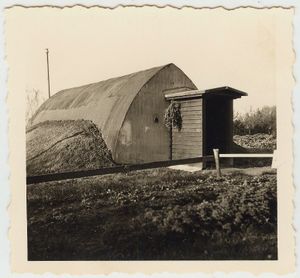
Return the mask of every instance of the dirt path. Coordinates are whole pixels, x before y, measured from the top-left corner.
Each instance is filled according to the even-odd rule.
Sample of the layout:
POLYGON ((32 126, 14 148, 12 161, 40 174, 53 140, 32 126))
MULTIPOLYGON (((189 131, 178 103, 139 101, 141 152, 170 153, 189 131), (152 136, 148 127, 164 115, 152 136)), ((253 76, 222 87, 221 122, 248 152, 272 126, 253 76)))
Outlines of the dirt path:
MULTIPOLYGON (((276 174, 276 170, 266 166, 267 167, 260 167, 240 168, 223 168, 222 170, 222 174, 228 175, 229 174, 236 173, 240 173, 248 175, 255 176, 263 174, 263 173, 276 174)), ((197 163, 193 164, 183 165, 170 166, 169 168, 177 170, 180 170, 190 172, 203 171, 203 173, 209 173, 213 174, 216 173, 214 169, 205 170, 201 170, 201 164, 197 163)))

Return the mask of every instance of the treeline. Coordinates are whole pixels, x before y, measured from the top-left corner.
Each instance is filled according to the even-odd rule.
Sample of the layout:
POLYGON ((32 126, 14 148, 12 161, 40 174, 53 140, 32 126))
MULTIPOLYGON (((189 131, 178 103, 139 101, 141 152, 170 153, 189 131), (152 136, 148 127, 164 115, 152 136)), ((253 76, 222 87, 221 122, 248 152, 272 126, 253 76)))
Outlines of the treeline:
POLYGON ((265 106, 261 108, 242 114, 237 113, 234 117, 234 135, 241 135, 263 133, 276 135, 276 107, 274 106, 268 107, 270 106, 265 106))

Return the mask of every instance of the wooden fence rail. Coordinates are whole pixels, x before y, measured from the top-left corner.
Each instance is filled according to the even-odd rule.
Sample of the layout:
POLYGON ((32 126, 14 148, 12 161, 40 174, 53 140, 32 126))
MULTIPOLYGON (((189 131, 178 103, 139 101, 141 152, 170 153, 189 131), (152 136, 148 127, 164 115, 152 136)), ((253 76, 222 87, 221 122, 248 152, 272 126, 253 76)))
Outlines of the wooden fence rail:
POLYGON ((94 176, 114 173, 118 173, 131 171, 172 166, 176 165, 180 165, 197 163, 202 162, 215 161, 217 176, 221 177, 220 158, 264 158, 273 157, 273 154, 219 154, 219 149, 214 149, 214 155, 204 156, 193 158, 174 160, 163 161, 147 163, 131 165, 122 165, 90 170, 86 170, 67 172, 57 173, 43 174, 45 175, 27 176, 26 179, 26 184, 32 184, 53 181, 65 180, 70 179, 89 177, 94 176))
POLYGON ((254 154, 246 153, 238 153, 234 154, 219 154, 219 157, 222 158, 273 158, 273 154, 269 154, 253 153, 254 154))
POLYGON ((241 153, 223 154, 219 154, 219 149, 213 149, 214 157, 216 168, 217 177, 219 177, 221 176, 220 159, 221 158, 273 158, 272 164, 272 168, 274 168, 277 166, 273 165, 274 163, 274 159, 276 151, 275 150, 273 154, 267 153, 269 154, 255 153, 251 153, 253 154, 247 153, 241 153))
POLYGON ((155 162, 147 163, 132 165, 123 165, 90 170, 74 171, 70 172, 56 173, 47 174, 34 176, 27 176, 26 180, 27 184, 32 184, 53 181, 57 181, 62 180, 79 178, 88 177, 107 174, 124 172, 147 169, 165 167, 177 165, 198 163, 205 161, 213 161, 213 156, 201 156, 201 157, 173 160, 155 162))

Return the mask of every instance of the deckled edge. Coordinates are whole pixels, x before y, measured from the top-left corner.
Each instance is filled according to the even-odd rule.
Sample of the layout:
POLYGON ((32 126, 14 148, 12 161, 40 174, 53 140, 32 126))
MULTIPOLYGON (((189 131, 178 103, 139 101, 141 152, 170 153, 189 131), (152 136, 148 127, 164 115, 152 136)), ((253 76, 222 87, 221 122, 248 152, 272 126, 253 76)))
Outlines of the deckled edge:
MULTIPOLYGON (((296 92, 298 88, 296 77, 296 70, 298 62, 296 54, 295 43, 296 38, 295 25, 296 20, 295 13, 295 6, 291 5, 285 6, 278 5, 258 6, 247 5, 243 6, 238 6, 230 8, 220 5, 211 7, 207 6, 201 7, 197 7, 190 5, 175 6, 170 4, 163 5, 151 4, 143 4, 139 5, 129 4, 119 4, 112 7, 101 5, 95 5, 87 6, 82 4, 66 5, 37 5, 31 6, 15 4, 13 5, 4 7, 3 9, 10 9, 15 7, 28 8, 56 8, 61 9, 79 7, 90 9, 91 8, 113 9, 122 8, 129 8, 133 7, 140 8, 144 7, 169 8, 173 8, 179 10, 187 8, 196 9, 215 9, 222 8, 229 11, 246 8, 259 9, 272 9, 276 8, 285 9, 294 9, 294 15, 292 27, 293 39, 292 45, 293 47, 294 61, 292 73, 294 82, 294 88, 291 94, 291 99, 293 111, 293 151, 294 158, 293 161, 293 181, 294 189, 293 204, 293 214, 294 216, 293 221, 294 241, 296 237, 297 226, 296 217, 298 214, 295 209, 296 205, 297 195, 300 195, 299 190, 296 190, 296 180, 295 176, 297 176, 296 161, 296 128, 295 130, 297 116, 295 108, 295 102, 296 92)), ((7 100, 9 94, 7 85, 9 68, 6 62, 5 47, 5 19, 3 19, 1 29, 0 27, 1 37, 1 41, 3 37, 3 47, 0 51, 0 54, 3 59, 2 65, 0 73, 1 73, 0 85, 5 88, 4 101, 3 103, 5 108, 4 115, 5 124, 1 126, 2 130, 0 130, 2 136, 4 134, 4 143, 7 147, 5 155, 8 160, 4 164, 4 168, 1 168, 1 173, 0 178, 5 177, 8 184, 9 184, 9 151, 8 153, 9 140, 8 136, 10 113, 7 100)), ((3 203, 7 210, 10 205, 10 192, 8 192, 9 199, 9 203, 7 204, 0 199, 2 206, 3 203)), ((137 272, 133 274, 123 273, 121 274, 140 277, 141 273, 137 272)), ((104 274, 100 276, 114 276, 120 274, 116 272, 112 272, 109 274, 104 274)), ((141 274, 144 276, 150 276, 163 273, 153 273, 151 274, 141 274)), ((249 275, 254 276, 252 273, 246 272, 240 272, 249 275)), ((9 224, 8 212, 6 212, 6 219, 9 224)), ((201 275, 207 277, 209 273, 201 273, 201 275)), ((224 274, 233 274, 230 272, 227 273, 223 272, 217 272, 224 274)), ((296 247, 295 249, 295 259, 297 256, 296 247)), ((3 196, 5 201, 6 196, 1 194, 1 198, 3 196)), ((3 97, 1 93, 0 101, 1 105, 2 97, 3 97)), ((2 261, 0 261, 0 269, 1 267, 2 261)), ((194 274, 188 273, 186 275, 192 275, 194 274)), ((260 273, 260 275, 267 274, 265 273, 260 273)), ((34 274, 29 272, 26 274, 34 274)), ((44 271, 44 274, 49 272, 44 271)), ((0 115, 2 117, 2 110, 0 115)), ((65 273, 61 273, 62 276, 65 273)), ((74 275, 68 274, 68 275, 72 276, 74 275)))

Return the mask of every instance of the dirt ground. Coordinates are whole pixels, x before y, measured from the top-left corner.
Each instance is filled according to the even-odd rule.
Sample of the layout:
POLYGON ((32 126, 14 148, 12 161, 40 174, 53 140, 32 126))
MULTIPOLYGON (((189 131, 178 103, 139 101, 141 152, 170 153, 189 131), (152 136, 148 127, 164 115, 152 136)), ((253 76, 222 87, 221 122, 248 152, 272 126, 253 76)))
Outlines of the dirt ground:
MULTIPOLYGON (((276 169, 272 169, 271 167, 266 166, 264 167, 259 167, 239 168, 233 168, 235 167, 229 168, 225 168, 221 169, 222 174, 226 175, 234 173, 239 173, 252 176, 258 176, 267 173, 275 174, 276 173, 276 169)), ((193 172, 200 171, 201 169, 201 164, 199 163, 194 163, 196 164, 181 165, 171 166, 169 167, 170 169, 186 171, 187 172, 193 172)), ((211 174, 213 175, 216 171, 213 169, 209 169, 207 170, 202 170, 203 173, 211 174)))

